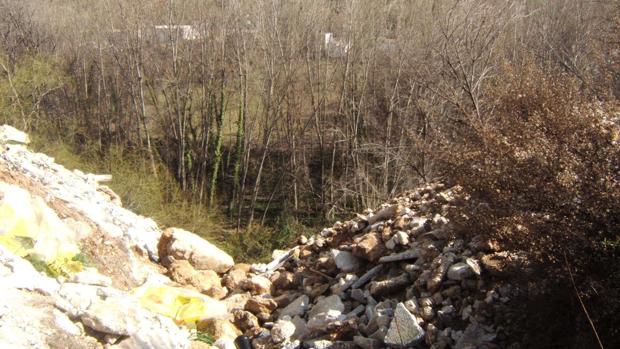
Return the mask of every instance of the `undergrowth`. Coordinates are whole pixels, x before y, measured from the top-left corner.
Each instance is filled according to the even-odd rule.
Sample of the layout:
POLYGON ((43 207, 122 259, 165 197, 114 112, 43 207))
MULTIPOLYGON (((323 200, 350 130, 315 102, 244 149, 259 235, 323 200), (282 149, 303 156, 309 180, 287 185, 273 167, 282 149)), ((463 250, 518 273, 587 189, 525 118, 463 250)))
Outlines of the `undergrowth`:
POLYGON ((216 209, 210 210, 207 206, 186 199, 174 179, 161 164, 157 168, 157 175, 153 174, 151 166, 144 158, 118 147, 113 147, 102 154, 95 145, 82 145, 78 148, 65 141, 42 134, 33 134, 33 149, 55 158, 56 162, 71 170, 76 169, 84 172, 112 174, 113 178, 111 182, 106 184, 120 197, 124 208, 153 219, 163 228, 170 227, 178 227, 195 233, 207 239, 229 253, 238 261, 251 262, 269 259, 272 250, 282 248, 291 243, 298 236, 309 229, 283 213, 272 226, 254 225, 250 228, 237 229, 229 223, 220 210, 216 209))

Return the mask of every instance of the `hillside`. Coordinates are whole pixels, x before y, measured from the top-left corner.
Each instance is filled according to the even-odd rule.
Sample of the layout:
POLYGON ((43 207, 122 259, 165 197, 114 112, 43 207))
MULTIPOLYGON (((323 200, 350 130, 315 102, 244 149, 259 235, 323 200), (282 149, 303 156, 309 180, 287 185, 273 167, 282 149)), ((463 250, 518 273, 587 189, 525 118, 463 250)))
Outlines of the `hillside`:
POLYGON ((8 126, 2 126, 0 159, 1 277, 0 347, 15 348, 202 348, 213 342, 217 348, 235 348, 234 340, 251 342, 254 348, 374 348, 392 347, 473 348, 518 347, 510 322, 510 303, 519 298, 519 290, 506 281, 506 275, 526 274, 527 259, 522 254, 498 250, 498 245, 478 235, 466 240, 454 233, 448 212, 467 203, 468 198, 459 187, 447 188, 437 182, 403 194, 373 211, 369 209, 348 222, 338 222, 311 237, 302 237, 298 245, 287 251, 274 251, 274 261, 266 265, 235 264, 226 253, 191 232, 173 228, 162 231, 154 221, 124 209, 118 197, 102 183, 110 177, 67 170, 46 155, 32 152, 19 142, 29 142, 28 136, 8 126))

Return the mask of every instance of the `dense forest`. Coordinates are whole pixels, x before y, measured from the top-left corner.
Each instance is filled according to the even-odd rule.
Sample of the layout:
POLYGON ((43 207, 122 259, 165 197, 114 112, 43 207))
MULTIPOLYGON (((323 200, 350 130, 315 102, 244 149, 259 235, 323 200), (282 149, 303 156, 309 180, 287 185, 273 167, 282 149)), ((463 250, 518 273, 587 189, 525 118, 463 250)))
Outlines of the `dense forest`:
POLYGON ((487 232, 502 243, 524 249, 541 265, 541 280, 566 288, 568 262, 578 282, 572 284, 596 312, 595 317, 609 343, 620 334, 612 326, 620 288, 618 272, 620 195, 618 135, 620 83, 620 5, 617 1, 529 0, 490 1, 456 0, 97 0, 0 0, 0 120, 45 138, 39 147, 61 158, 67 152, 92 165, 95 170, 111 172, 126 205, 166 221, 182 220, 202 234, 218 235, 217 225, 238 255, 257 257, 291 240, 301 230, 375 206, 405 190, 432 180, 461 185, 476 200, 482 200, 475 217, 454 217, 465 231, 487 232))

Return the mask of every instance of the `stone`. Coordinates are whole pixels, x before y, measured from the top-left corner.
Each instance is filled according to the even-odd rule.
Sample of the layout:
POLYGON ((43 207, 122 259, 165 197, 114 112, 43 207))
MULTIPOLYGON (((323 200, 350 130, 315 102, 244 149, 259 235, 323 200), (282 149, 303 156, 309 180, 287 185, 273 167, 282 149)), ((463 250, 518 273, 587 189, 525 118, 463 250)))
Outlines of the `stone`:
POLYGON ((241 282, 247 278, 247 271, 241 268, 237 268, 238 264, 237 263, 222 279, 222 283, 231 290, 236 290, 240 288, 241 282))
POLYGON ((316 302, 316 303, 310 310, 308 315, 308 319, 310 319, 317 315, 317 314, 326 312, 332 310, 337 311, 341 313, 343 312, 345 308, 343 302, 342 304, 341 298, 337 295, 331 295, 331 296, 323 298, 316 302))
POLYGON ((225 338, 226 339, 234 340, 238 336, 243 333, 232 323, 228 320, 224 319, 207 319, 197 322, 196 327, 198 331, 203 331, 208 333, 212 336, 217 340, 225 338))
POLYGON ((285 319, 281 319, 277 321, 271 329, 271 333, 272 339, 274 343, 281 343, 287 341, 294 335, 296 331, 296 327, 294 323, 288 318, 285 319))
POLYGON ((476 259, 472 258, 466 258, 465 262, 472 270, 476 275, 481 275, 481 269, 480 265, 476 259))
POLYGON ((229 338, 220 338, 213 343, 213 346, 219 349, 236 349, 237 347, 235 344, 234 340, 229 338))
POLYGON ((483 348, 496 338, 496 333, 488 333, 479 325, 475 323, 470 323, 466 328, 461 335, 456 338, 456 342, 454 346, 455 349, 468 349, 483 348))
POLYGON ((346 316, 341 313, 341 311, 335 310, 326 310, 328 311, 321 312, 315 315, 309 317, 307 324, 309 331, 321 331, 326 329, 328 325, 336 321, 342 321, 346 320, 346 316))
POLYGON ((227 308, 229 312, 231 312, 236 309, 241 309, 241 310, 245 309, 245 307, 248 301, 251 297, 250 293, 245 292, 247 293, 242 293, 234 294, 221 301, 225 303, 227 308))
POLYGON ((285 307, 296 299, 298 298, 299 294, 296 292, 284 292, 278 296, 274 297, 274 299, 278 305, 278 308, 283 308, 285 307))
POLYGON ((342 293, 347 289, 355 282, 359 279, 358 278, 355 274, 346 274, 345 276, 338 279, 337 283, 336 283, 330 287, 332 293, 338 295, 342 293))
POLYGON ((434 292, 439 286, 443 280, 446 273, 450 265, 451 265, 455 258, 454 254, 450 253, 446 253, 448 254, 441 255, 433 260, 431 267, 432 271, 429 279, 427 282, 427 287, 429 291, 434 292))
POLYGON ((397 231, 392 238, 398 245, 405 245, 409 244, 409 235, 405 232, 401 231, 397 231))
POLYGON ((245 306, 245 310, 249 311, 254 314, 260 319, 264 321, 268 319, 269 315, 277 308, 277 303, 269 296, 265 295, 263 296, 254 296, 250 298, 247 302, 245 306))
POLYGON ((364 293, 365 292, 358 288, 354 288, 356 289, 352 289, 350 294, 351 298, 361 303, 365 303, 366 301, 366 299, 364 293))
POLYGON ((411 279, 408 273, 403 273, 401 275, 381 281, 375 281, 371 282, 370 287, 370 292, 373 296, 389 294, 395 292, 399 291, 403 289, 411 283, 411 279))
POLYGON ((408 311, 403 303, 398 303, 395 310, 394 315, 387 333, 384 339, 385 344, 398 347, 410 347, 412 346, 424 338, 425 332, 423 328, 419 324, 417 318, 408 311))
POLYGON ((225 289, 221 287, 220 279, 216 272, 212 270, 202 270, 198 271, 186 260, 174 260, 168 267, 168 273, 171 279, 182 285, 191 286, 195 288, 200 292, 217 299, 221 299, 225 297, 227 293, 225 289))
POLYGON ((164 347, 173 348, 189 346, 189 333, 186 329, 178 327, 171 319, 150 312, 133 302, 131 297, 120 298, 112 297, 105 300, 94 300, 80 317, 85 326, 99 332, 130 337, 122 342, 122 348, 140 348, 146 347, 155 348, 164 347))
POLYGON ((390 205, 383 208, 371 216, 366 219, 367 224, 370 225, 374 224, 374 223, 396 217, 401 212, 405 209, 399 205, 390 205))
POLYGON ((336 267, 343 272, 353 272, 359 269, 360 265, 360 260, 351 253, 351 252, 332 249, 331 254, 336 264, 336 267))
POLYGON ((231 256, 206 240, 193 233, 177 228, 168 228, 162 235, 158 244, 159 257, 171 256, 178 260, 184 259, 189 261, 196 270, 212 270, 218 273, 224 273, 230 269, 234 264, 234 260, 231 256))
POLYGON ((363 337, 361 336, 354 336, 353 339, 354 343, 358 346, 363 349, 381 349, 382 345, 381 341, 376 339, 363 337))
POLYGON ((418 314, 418 313, 420 310, 420 308, 415 298, 407 300, 403 303, 408 311, 412 313, 413 314, 418 314))
POLYGON ((355 282, 353 284, 351 287, 354 289, 358 288, 364 285, 364 284, 372 279, 382 271, 383 267, 381 264, 376 266, 369 270, 365 273, 355 282))
POLYGON ((287 271, 276 271, 271 277, 270 279, 274 288, 278 290, 292 289, 296 287, 295 274, 291 272, 287 271))
POLYGON ((245 290, 249 291, 254 294, 271 294, 272 284, 270 280, 264 276, 256 275, 248 279, 242 280, 240 284, 240 287, 245 290))
POLYGON ((294 316, 291 321, 295 326, 295 331, 292 337, 294 339, 302 339, 311 332, 308 329, 306 321, 299 316, 294 316))
POLYGON ((251 330, 260 326, 258 319, 256 316, 249 312, 244 310, 237 309, 233 311, 233 324, 238 328, 243 331, 251 330))
POLYGON ((368 233, 362 237, 359 241, 353 248, 353 255, 360 257, 372 262, 376 261, 386 253, 386 249, 378 233, 368 233))
POLYGON ((75 283, 85 284, 89 285, 106 286, 112 286, 112 280, 110 277, 102 275, 98 272, 96 268, 83 268, 85 269, 68 277, 67 281, 75 283))
POLYGON ((326 349, 330 348, 335 344, 332 341, 324 339, 312 339, 314 340, 305 341, 303 344, 305 348, 320 349, 326 349))
POLYGON ((9 125, 4 125, 0 126, 0 143, 5 144, 3 143, 13 142, 25 144, 29 144, 30 140, 29 135, 9 125))
POLYGON ((283 317, 286 316, 290 317, 299 316, 303 316, 307 310, 309 306, 310 301, 308 295, 301 295, 296 299, 285 307, 284 309, 280 310, 279 317, 283 317))
POLYGON ((192 341, 188 349, 212 349, 212 347, 211 345, 201 341, 192 341))
POLYGON ((447 271, 447 275, 450 280, 454 280, 459 281, 467 278, 475 274, 469 264, 461 262, 451 265, 447 271))

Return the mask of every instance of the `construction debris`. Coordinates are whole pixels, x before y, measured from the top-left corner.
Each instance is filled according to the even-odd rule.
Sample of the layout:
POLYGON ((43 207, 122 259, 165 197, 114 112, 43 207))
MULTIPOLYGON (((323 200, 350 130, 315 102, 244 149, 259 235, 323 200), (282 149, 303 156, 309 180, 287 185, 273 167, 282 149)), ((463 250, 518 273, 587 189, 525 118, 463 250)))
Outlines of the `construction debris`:
POLYGON ((6 297, 0 303, 0 346, 53 348, 64 346, 94 348, 250 348, 260 349, 277 348, 492 348, 512 346, 499 319, 518 290, 501 278, 528 264, 522 253, 501 251, 498 245, 481 235, 459 236, 449 218, 452 209, 463 206, 468 196, 458 187, 447 188, 435 182, 401 195, 375 210, 367 210, 346 223, 338 222, 310 237, 299 237, 298 245, 287 251, 274 251, 274 260, 267 264, 236 264, 228 254, 193 233, 174 228, 162 232, 155 222, 123 209, 115 193, 98 183, 111 178, 67 170, 43 154, 34 154, 22 145, 0 144, 0 216, 0 288, 6 297), (66 261, 80 265, 51 275, 48 267, 59 253, 71 257, 66 261))

